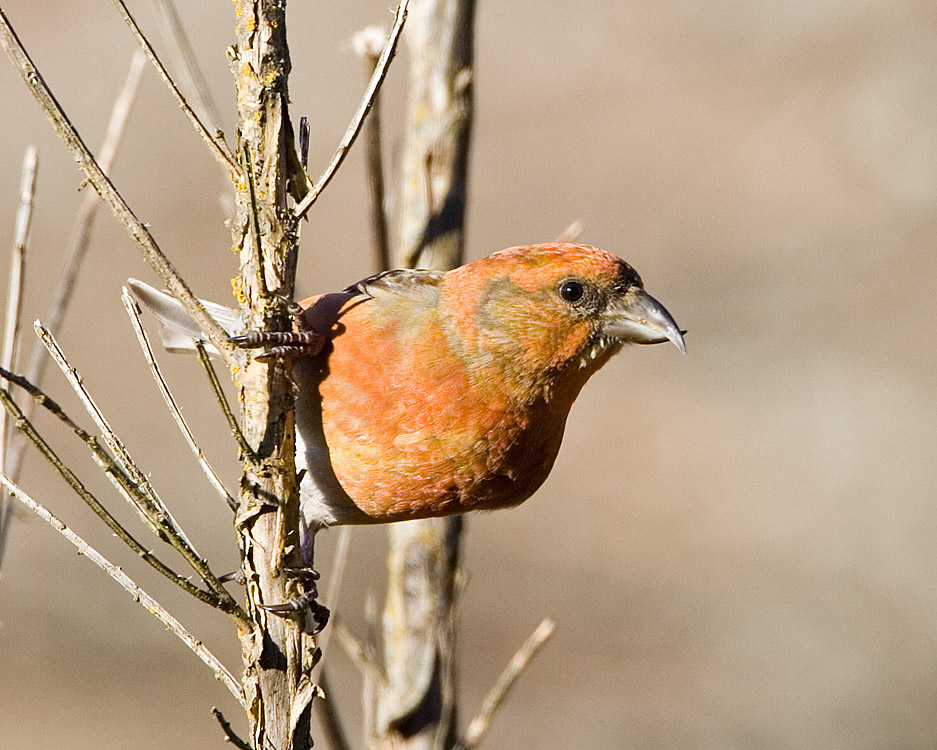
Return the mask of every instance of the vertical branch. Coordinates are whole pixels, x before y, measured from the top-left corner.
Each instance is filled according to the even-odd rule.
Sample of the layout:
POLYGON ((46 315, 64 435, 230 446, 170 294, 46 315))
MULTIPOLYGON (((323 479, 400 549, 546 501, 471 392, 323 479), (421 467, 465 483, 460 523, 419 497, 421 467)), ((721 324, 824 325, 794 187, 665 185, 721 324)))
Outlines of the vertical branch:
MULTIPOLYGON (((468 153, 471 126, 474 0, 413 0, 407 40, 411 53, 409 111, 400 196, 401 218, 394 264, 446 270, 462 263, 468 153)), ((384 625, 386 683, 378 689, 372 736, 372 746, 386 748, 450 748, 455 742, 457 705, 455 660, 457 580, 462 520, 457 517, 393 524, 389 528, 390 543, 388 589, 384 625)))
POLYGON ((463 219, 465 210, 468 159, 472 114, 474 0, 423 0, 412 4, 407 42, 410 52, 410 87, 408 120, 400 186, 401 214, 394 265, 446 270, 461 264, 463 251, 463 219))
MULTIPOLYGON (((382 271, 390 268, 389 245, 385 205, 385 190, 383 170, 382 132, 380 112, 380 93, 375 95, 371 110, 363 125, 366 149, 366 169, 371 225, 371 232, 375 271, 382 271)), ((364 60, 367 75, 370 79, 377 67, 383 44, 383 35, 380 29, 372 26, 365 29, 355 35, 351 41, 356 54, 364 60)))
MULTIPOLYGON (((0 351, 0 366, 8 371, 13 369, 18 347, 25 266, 25 258, 31 224, 38 162, 38 153, 35 146, 30 146, 25 153, 20 186, 20 204, 17 212, 11 261, 6 314, 3 333, 2 351, 0 351)), ((9 447, 12 443, 12 436, 8 434, 7 410, 0 411, 0 473, 6 473, 9 462, 9 447)), ((11 500, 4 489, 0 489, 0 561, 3 555, 10 522, 11 500)))
MULTIPOLYGON (((284 750, 304 750, 310 747, 310 704, 316 693, 309 674, 313 665, 314 641, 302 632, 298 621, 266 612, 257 605, 281 603, 297 595, 283 571, 284 566, 299 567, 298 487, 295 468, 292 386, 288 362, 250 362, 236 373, 240 391, 243 433, 256 459, 246 461, 241 484, 237 522, 247 587, 249 612, 256 624, 252 631, 242 633, 242 653, 245 667, 244 688, 254 747, 284 750)), ((297 219, 292 210, 290 186, 306 184, 293 149, 293 136, 288 114, 288 76, 291 68, 286 35, 285 3, 280 0, 236 0, 236 44, 229 53, 237 88, 239 153, 247 155, 243 182, 237 186, 236 214, 232 222, 232 242, 240 258, 240 276, 234 288, 245 310, 247 326, 257 330, 287 330, 290 322, 282 299, 292 297, 297 251, 297 219)))

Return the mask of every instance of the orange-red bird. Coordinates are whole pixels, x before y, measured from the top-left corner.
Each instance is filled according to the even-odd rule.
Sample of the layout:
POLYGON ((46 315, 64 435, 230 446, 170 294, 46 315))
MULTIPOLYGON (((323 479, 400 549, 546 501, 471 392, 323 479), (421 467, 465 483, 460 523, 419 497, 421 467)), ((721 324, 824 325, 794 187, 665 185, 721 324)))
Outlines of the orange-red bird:
MULTIPOLYGON (((682 333, 667 310, 645 291, 640 277, 626 262, 604 251, 575 243, 511 247, 446 273, 423 270, 396 270, 372 276, 339 293, 312 297, 300 302, 306 327, 327 341, 318 354, 293 357, 293 370, 296 383, 297 467, 306 469, 301 484, 301 507, 309 553, 314 531, 329 525, 391 522, 513 506, 529 498, 547 478, 559 450, 569 409, 585 382, 626 344, 671 342, 685 353, 682 333)), ((134 281, 133 290, 160 318, 164 344, 169 350, 190 349, 198 332, 174 299, 134 281)), ((209 304, 208 309, 231 334, 240 333, 237 312, 209 304)), ((259 340, 276 343, 276 335, 259 340)))

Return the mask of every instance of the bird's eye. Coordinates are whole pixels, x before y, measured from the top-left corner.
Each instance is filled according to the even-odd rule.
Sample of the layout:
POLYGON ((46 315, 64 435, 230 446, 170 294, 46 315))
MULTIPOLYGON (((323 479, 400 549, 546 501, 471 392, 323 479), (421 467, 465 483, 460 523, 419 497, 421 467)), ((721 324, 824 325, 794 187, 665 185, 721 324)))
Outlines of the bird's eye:
POLYGON ((585 293, 585 289, 582 282, 574 280, 568 280, 561 283, 559 290, 559 294, 563 300, 573 303, 582 299, 585 293))

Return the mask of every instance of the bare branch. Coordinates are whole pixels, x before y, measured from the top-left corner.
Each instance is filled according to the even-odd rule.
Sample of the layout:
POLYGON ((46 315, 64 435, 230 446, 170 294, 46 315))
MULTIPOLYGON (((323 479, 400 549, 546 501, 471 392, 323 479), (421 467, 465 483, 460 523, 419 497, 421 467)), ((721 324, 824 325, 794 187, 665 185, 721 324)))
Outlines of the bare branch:
POLYGON ((207 119, 209 128, 217 130, 221 123, 221 118, 206 81, 197 61, 191 44, 172 0, 151 0, 157 19, 161 26, 160 30, 165 42, 170 45, 179 69, 178 73, 187 95, 194 103, 194 108, 202 112, 207 119))
POLYGON ((471 750, 479 745, 490 727, 493 718, 506 696, 529 663, 539 652, 556 629, 553 619, 546 618, 538 626, 514 655, 491 690, 486 694, 479 712, 470 722, 462 740, 455 746, 455 750, 471 750))
MULTIPOLYGON (((64 254, 65 260, 45 318, 46 326, 54 333, 58 331, 66 313, 89 242, 93 225, 101 200, 95 191, 86 191, 80 207, 64 254)), ((142 50, 136 50, 132 59, 122 88, 114 103, 98 159, 99 167, 106 173, 110 171, 120 145, 138 89, 146 58, 142 50)), ((34 383, 41 383, 45 364, 49 361, 41 344, 37 340, 25 371, 26 377, 34 383)))
POLYGON ((149 231, 136 216, 99 166, 45 83, 10 24, 4 12, 0 8, 0 43, 73 157, 103 200, 142 252, 145 259, 209 339, 231 364, 244 360, 244 355, 228 343, 226 333, 209 315, 169 260, 159 248, 149 231))
POLYGON ((327 746, 332 750, 350 750, 350 746, 342 726, 326 672, 322 670, 317 681, 324 695, 315 704, 320 726, 327 746))
MULTIPOLYGON (((382 132, 380 110, 380 96, 376 93, 370 115, 364 123, 364 132, 366 148, 366 168, 371 224, 371 231, 376 271, 387 270, 390 266, 390 251, 385 203, 384 162, 382 150, 382 132)), ((358 56, 365 60, 367 75, 372 77, 379 61, 384 36, 381 27, 371 26, 355 34, 352 40, 352 46, 358 56)))
MULTIPOLYGON (((0 387, 0 402, 13 418, 15 425, 39 451, 72 489, 122 542, 152 567, 188 593, 211 606, 230 611, 230 607, 225 605, 215 593, 203 590, 170 568, 139 542, 100 502, 85 486, 77 476, 58 456, 14 402, 6 389, 0 387)), ((76 425, 55 402, 48 398, 37 388, 31 384, 26 385, 18 378, 0 368, 0 375, 26 388, 42 405, 68 425, 89 448, 97 464, 125 498, 133 502, 134 485, 98 444, 95 438, 76 425)))
POLYGON ((132 324, 145 359, 168 408, 188 445, 195 456, 196 460, 211 484, 232 510, 236 510, 237 504, 203 454, 181 412, 163 376, 148 338, 140 320, 141 311, 139 307, 124 286, 122 300, 132 324))
POLYGON ((43 506, 34 500, 4 475, 0 475, 0 482, 10 494, 48 523, 76 547, 81 555, 87 557, 124 588, 137 601, 181 640, 214 672, 216 678, 226 686, 242 707, 247 706, 238 682, 217 658, 177 620, 154 599, 142 589, 119 568, 111 563, 70 529, 43 506))
POLYGON ((401 0, 396 13, 395 21, 360 104, 339 145, 332 159, 312 189, 294 209, 295 217, 302 218, 330 181, 343 161, 361 129, 362 124, 370 109, 380 89, 396 50, 398 40, 406 19, 409 0, 401 0))
POLYGON ((70 363, 52 334, 37 320, 34 325, 37 334, 65 376, 69 384, 78 396, 86 411, 95 423, 119 465, 139 488, 139 492, 133 494, 133 504, 143 520, 157 536, 162 537, 165 531, 175 532, 185 547, 192 549, 192 545, 152 486, 142 471, 138 468, 129 452, 113 430, 102 412, 85 386, 78 372, 70 363))
POLYGON ((352 633, 337 618, 332 621, 331 627, 336 637, 348 656, 363 675, 371 681, 373 685, 380 686, 387 684, 387 675, 376 661, 371 648, 352 633))
POLYGON ((220 600, 224 608, 242 625, 246 626, 248 622, 247 615, 235 601, 210 569, 206 560, 199 555, 154 489, 144 473, 138 468, 122 442, 114 432, 101 411, 85 387, 75 368, 71 366, 52 334, 37 321, 34 326, 37 333, 99 429, 118 462, 133 481, 136 491, 128 498, 157 535, 167 541, 180 552, 186 561, 220 600))
MULTIPOLYGON (((86 191, 64 254, 65 258, 57 286, 49 306, 47 321, 50 330, 58 330, 76 285, 76 280, 84 258, 100 199, 95 191, 86 191)), ((112 164, 126 124, 146 59, 142 51, 137 50, 133 57, 122 89, 114 103, 100 154, 100 163, 103 170, 108 171, 112 164)), ((21 433, 17 433, 17 438, 11 440, 4 472, 15 481, 18 477, 26 444, 21 433)), ((41 343, 36 341, 30 359, 25 369, 27 380, 38 384, 41 380, 47 358, 41 343)), ((8 519, 2 515, 10 506, 5 501, 0 510, 0 560, 9 526, 8 519)), ((27 417, 31 414, 32 401, 23 406, 27 417)))
MULTIPOLYGON (((17 213, 11 258, 7 305, 4 328, 2 351, 0 355, 0 367, 9 370, 13 368, 19 344, 22 292, 24 282, 25 260, 31 223, 38 159, 38 151, 31 145, 25 152, 20 185, 20 203, 17 213)), ((0 491, 0 561, 3 555, 10 520, 11 503, 5 492, 0 491)), ((8 433, 7 411, 3 409, 0 413, 0 474, 7 471, 8 449, 12 442, 8 433)))
POLYGON ((222 137, 213 137, 197 115, 188 104, 178 87, 161 62, 148 40, 139 27, 123 0, 113 0, 121 16, 127 24, 143 50, 167 86, 179 105, 199 134, 209 147, 219 164, 226 169, 233 183, 237 184, 240 180, 240 172, 236 160, 222 137))
POLYGON ((20 203, 16 217, 4 331, 2 354, 0 354, 0 365, 8 369, 13 368, 19 341, 20 317, 25 265, 25 255, 27 250, 33 210, 36 176, 38 165, 38 152, 34 146, 30 146, 25 153, 21 175, 20 192, 20 203))
POLYGON ((196 339, 195 344, 200 362, 208 377, 214 393, 228 424, 233 436, 237 443, 242 455, 248 460, 253 461, 257 460, 255 453, 248 443, 241 430, 236 417, 232 411, 206 349, 204 342, 196 339))
POLYGON ((225 741, 231 743, 240 750, 254 750, 251 745, 239 737, 233 730, 230 724, 226 719, 223 713, 216 707, 212 707, 212 713, 219 723, 225 735, 225 741))
MULTIPOLYGON (((327 598, 323 603, 328 606, 334 616, 336 612, 341 586, 348 557, 352 532, 352 527, 347 525, 339 527, 335 553, 332 560, 332 567, 325 593, 327 598)), ((322 674, 325 656, 328 652, 328 646, 332 630, 326 629, 319 637, 317 644, 322 652, 323 656, 317 664, 313 674, 314 679, 318 674, 322 674)))

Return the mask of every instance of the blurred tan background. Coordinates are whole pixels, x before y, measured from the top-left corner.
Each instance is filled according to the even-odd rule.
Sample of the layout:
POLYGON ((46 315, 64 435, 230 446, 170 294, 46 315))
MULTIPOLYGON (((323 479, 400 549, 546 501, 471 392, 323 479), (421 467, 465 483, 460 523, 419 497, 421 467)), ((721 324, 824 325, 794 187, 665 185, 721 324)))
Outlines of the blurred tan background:
MULTIPOLYGON (((932 748, 937 746, 937 337, 937 269, 937 6, 922 1, 635 2, 481 2, 477 27, 477 102, 468 234, 471 258, 508 245, 550 240, 575 218, 585 223, 583 239, 629 259, 689 333, 686 359, 669 346, 627 350, 589 384, 572 414, 563 450, 547 486, 522 508, 470 519, 462 638, 463 722, 468 719, 510 655, 543 615, 557 619, 557 634, 498 715, 486 748, 932 748)), ((185 648, 46 526, 24 515, 13 530, 0 584, 0 746, 11 748, 221 747, 222 736, 208 709, 217 704, 243 730, 239 708, 185 648)), ((154 279, 110 216, 102 213, 62 342, 100 402, 216 570, 237 566, 230 515, 200 477, 149 380, 118 299, 124 278, 154 279)), ((220 202, 220 171, 149 69, 112 176, 200 295, 226 301, 236 268, 220 202)), ((95 150, 135 46, 108 1, 9 0, 4 8, 65 108, 95 150)), ((41 158, 25 318, 43 317, 76 208, 81 177, 5 59, 0 66, 0 245, 11 241, 22 151, 37 143, 41 158)), ((386 1, 290 4, 293 115, 312 119, 312 174, 327 162, 359 99, 364 75, 346 40, 364 25, 393 20, 386 1)), ((370 272, 362 155, 358 148, 315 208, 303 235, 301 295, 342 287, 370 272)), ((123 551, 33 455, 21 483, 145 584, 237 671, 239 654, 226 618, 182 599, 123 551)), ((179 3, 232 136, 233 86, 224 57, 234 23, 230 2, 179 3)), ((209 456, 235 487, 234 451, 195 362, 164 356, 165 368, 209 456)), ((339 611, 352 630, 364 634, 364 600, 382 591, 384 535, 372 529, 356 533, 339 611)), ((334 648, 329 657, 338 701, 356 741, 360 702, 354 667, 334 648)), ((406 66, 403 57, 392 70, 384 98, 388 153, 399 143, 406 66)), ((103 496, 113 498, 74 440, 43 419, 56 443, 103 496)), ((51 371, 46 384, 77 415, 80 409, 51 371)), ((148 2, 131 3, 160 49, 148 2)), ((327 572, 333 533, 319 562, 327 572)))

